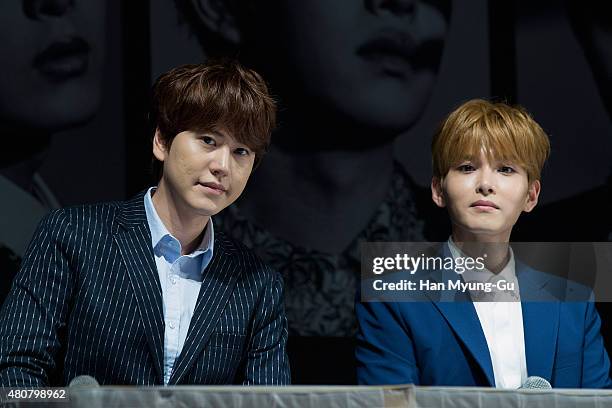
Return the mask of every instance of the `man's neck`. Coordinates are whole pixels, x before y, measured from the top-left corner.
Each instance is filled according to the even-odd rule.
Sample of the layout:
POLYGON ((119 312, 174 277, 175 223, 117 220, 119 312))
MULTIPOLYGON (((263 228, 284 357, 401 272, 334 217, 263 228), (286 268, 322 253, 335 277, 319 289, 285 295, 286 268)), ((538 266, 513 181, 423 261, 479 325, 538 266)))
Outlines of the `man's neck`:
POLYGON ((486 269, 496 274, 502 271, 510 259, 510 255, 509 234, 495 235, 497 236, 476 234, 453 229, 452 238, 454 244, 464 253, 473 258, 479 257, 483 258, 486 269))
POLYGON ((269 153, 254 174, 239 204, 242 213, 275 234, 294 244, 331 253, 338 253, 345 249, 366 225, 386 196, 393 174, 393 160, 392 143, 366 151, 332 151, 301 154, 274 149, 269 153))
POLYGON ((152 197, 152 202, 157 213, 166 228, 181 244, 181 255, 189 254, 195 250, 201 242, 202 236, 210 218, 209 216, 203 216, 195 213, 189 210, 186 205, 180 203, 177 196, 161 181, 152 197))

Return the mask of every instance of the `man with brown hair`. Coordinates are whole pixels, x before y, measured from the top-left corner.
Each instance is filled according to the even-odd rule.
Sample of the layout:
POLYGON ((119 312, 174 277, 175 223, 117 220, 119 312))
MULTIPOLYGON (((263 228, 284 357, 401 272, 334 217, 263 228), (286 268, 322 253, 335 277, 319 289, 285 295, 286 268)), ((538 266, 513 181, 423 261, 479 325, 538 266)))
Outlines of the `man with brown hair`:
POLYGON ((275 124, 275 105, 261 76, 234 63, 181 66, 161 76, 154 86, 153 117, 156 126, 152 151, 160 179, 157 185, 125 202, 90 205, 57 210, 41 222, 27 252, 8 299, 0 313, 0 386, 64 385, 77 376, 90 375, 103 384, 173 385, 178 384, 288 384, 290 376, 286 352, 287 326, 283 306, 283 280, 244 246, 215 231, 211 217, 232 203, 242 193, 255 163, 261 159, 275 124))

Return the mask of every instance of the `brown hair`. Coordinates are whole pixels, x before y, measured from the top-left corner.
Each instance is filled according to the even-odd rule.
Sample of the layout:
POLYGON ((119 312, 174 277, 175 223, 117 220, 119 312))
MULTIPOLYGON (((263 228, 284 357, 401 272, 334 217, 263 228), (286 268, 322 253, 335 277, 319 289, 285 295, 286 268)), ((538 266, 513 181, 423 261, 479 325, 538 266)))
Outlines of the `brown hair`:
MULTIPOLYGON (((255 154, 255 167, 259 164, 270 142, 271 133, 276 124, 276 105, 274 99, 269 95, 267 85, 261 76, 253 70, 245 68, 235 61, 215 61, 203 64, 184 65, 173 69, 159 77, 153 86, 152 121, 153 129, 158 129, 164 142, 170 147, 175 136, 182 131, 207 132, 222 128, 239 142, 249 147, 255 154)), ((162 176, 163 164, 153 157, 153 172, 157 181, 162 176)))
POLYGON ((489 161, 501 160, 515 162, 526 170, 529 182, 540 179, 541 171, 544 164, 550 153, 550 143, 547 135, 526 110, 519 106, 511 106, 505 103, 494 103, 481 99, 475 99, 464 103, 448 115, 439 128, 433 139, 432 146, 433 176, 443 178, 453 166, 467 159, 472 159, 479 156, 483 150, 489 161))

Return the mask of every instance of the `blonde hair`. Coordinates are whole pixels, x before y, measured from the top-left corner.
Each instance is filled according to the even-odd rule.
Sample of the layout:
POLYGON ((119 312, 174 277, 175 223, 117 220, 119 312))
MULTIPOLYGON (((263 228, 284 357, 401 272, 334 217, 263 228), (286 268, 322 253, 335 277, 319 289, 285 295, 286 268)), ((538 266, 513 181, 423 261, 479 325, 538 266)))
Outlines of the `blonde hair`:
POLYGON ((434 137, 432 144, 433 176, 443 178, 451 168, 463 161, 477 157, 483 152, 490 162, 498 160, 516 163, 526 170, 529 182, 539 180, 542 168, 550 153, 550 144, 548 136, 525 109, 519 106, 511 106, 505 103, 494 103, 481 99, 474 99, 464 103, 448 115, 439 128, 434 137))

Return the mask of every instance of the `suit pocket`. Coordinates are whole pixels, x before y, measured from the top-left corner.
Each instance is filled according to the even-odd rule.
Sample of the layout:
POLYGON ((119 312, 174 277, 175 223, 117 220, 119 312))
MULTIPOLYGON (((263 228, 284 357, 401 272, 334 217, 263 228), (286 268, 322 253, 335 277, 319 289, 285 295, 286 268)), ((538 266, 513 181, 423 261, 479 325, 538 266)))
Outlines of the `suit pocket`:
POLYGON ((213 332, 208 345, 211 347, 216 347, 229 349, 240 350, 244 349, 244 344, 246 339, 246 335, 242 334, 221 332, 213 332))

